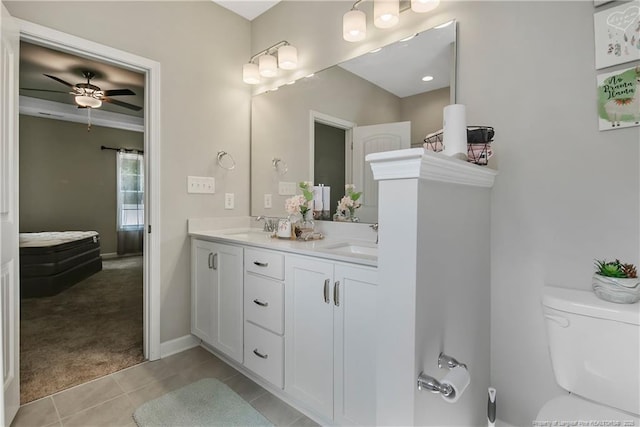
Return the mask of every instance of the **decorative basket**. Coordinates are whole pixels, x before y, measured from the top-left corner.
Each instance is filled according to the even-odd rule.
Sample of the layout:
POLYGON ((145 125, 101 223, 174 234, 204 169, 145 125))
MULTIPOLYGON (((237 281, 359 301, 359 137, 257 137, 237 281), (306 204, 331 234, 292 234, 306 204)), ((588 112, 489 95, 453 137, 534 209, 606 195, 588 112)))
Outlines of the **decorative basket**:
MULTIPOLYGON (((491 143, 495 134, 493 127, 487 126, 467 126, 467 148, 468 146, 467 158, 469 162, 480 165, 486 165, 489 159, 493 154, 491 143)), ((444 150, 443 133, 443 129, 426 136, 424 140, 424 148, 430 151, 439 152, 444 150)))

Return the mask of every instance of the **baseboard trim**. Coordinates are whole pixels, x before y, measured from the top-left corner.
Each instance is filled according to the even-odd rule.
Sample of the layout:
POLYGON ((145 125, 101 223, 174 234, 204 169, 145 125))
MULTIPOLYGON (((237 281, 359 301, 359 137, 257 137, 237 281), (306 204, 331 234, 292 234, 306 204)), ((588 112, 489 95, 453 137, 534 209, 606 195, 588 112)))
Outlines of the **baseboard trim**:
POLYGON ((194 336, 189 334, 172 340, 166 341, 161 343, 160 348, 160 357, 164 358, 200 345, 200 340, 194 336))

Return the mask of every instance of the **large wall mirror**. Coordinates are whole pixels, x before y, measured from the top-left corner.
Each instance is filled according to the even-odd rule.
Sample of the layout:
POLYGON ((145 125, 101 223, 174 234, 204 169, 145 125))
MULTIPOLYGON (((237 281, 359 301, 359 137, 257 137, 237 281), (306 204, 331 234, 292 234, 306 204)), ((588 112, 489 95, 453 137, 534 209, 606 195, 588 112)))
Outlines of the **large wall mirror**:
POLYGON ((442 113, 444 106, 455 102, 456 62, 456 21, 451 21, 314 74, 277 90, 259 94, 252 98, 251 137, 251 215, 286 216, 284 205, 299 181, 311 181, 316 185, 323 184, 331 189, 330 215, 335 213, 337 202, 344 194, 344 184, 356 184, 356 191, 363 191, 362 206, 356 214, 362 222, 377 223, 377 184, 373 180, 369 166, 363 157, 372 152, 422 146, 425 136, 442 128, 442 113))

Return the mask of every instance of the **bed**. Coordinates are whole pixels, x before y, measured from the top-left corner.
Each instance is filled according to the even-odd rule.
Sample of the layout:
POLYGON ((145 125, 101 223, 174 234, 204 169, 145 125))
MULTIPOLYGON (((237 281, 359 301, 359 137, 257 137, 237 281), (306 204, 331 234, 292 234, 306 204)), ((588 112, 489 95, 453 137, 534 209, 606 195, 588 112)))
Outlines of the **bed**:
POLYGON ((55 295, 72 286, 82 280, 102 270, 102 259, 100 253, 100 235, 95 231, 66 231, 59 232, 20 233, 20 278, 21 298, 43 297, 55 295))

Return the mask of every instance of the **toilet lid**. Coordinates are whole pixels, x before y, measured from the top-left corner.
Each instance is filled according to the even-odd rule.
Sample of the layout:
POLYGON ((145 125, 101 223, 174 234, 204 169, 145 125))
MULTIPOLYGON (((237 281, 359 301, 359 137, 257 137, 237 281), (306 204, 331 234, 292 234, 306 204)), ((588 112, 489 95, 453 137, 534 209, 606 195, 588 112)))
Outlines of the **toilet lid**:
POLYGON ((549 401, 542 407, 537 416, 536 421, 540 422, 547 421, 632 421, 632 424, 625 423, 620 425, 640 426, 640 418, 618 410, 613 408, 594 403, 572 395, 563 395, 549 401))

